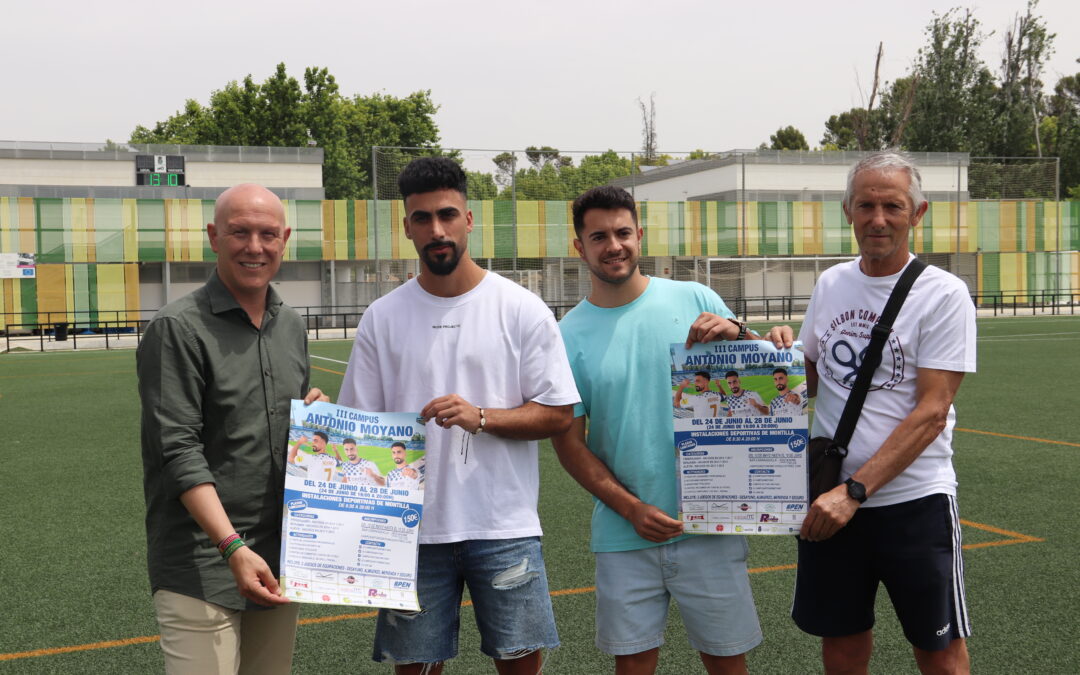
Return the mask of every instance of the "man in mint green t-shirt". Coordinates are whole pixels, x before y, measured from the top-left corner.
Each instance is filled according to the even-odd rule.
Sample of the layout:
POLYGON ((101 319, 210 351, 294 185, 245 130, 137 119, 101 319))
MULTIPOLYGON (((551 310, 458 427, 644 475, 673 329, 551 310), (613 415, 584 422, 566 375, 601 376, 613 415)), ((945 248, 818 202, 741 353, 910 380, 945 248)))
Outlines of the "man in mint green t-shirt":
MULTIPOLYGON (((616 657, 616 673, 651 673, 656 669, 670 597, 676 597, 691 642, 710 673, 745 673, 745 653, 762 639, 746 572, 747 545, 744 536, 686 536, 678 515, 669 351, 671 344, 758 338, 739 322, 717 294, 701 284, 646 277, 638 269, 642 237, 633 197, 620 188, 604 186, 584 192, 573 204, 576 249, 591 271, 591 294, 563 317, 560 326, 582 403, 575 406, 572 428, 552 440, 564 468, 596 498, 592 519, 591 549, 597 556, 597 648, 616 657)), ((791 328, 781 326, 770 331, 769 339, 790 346, 791 328)))

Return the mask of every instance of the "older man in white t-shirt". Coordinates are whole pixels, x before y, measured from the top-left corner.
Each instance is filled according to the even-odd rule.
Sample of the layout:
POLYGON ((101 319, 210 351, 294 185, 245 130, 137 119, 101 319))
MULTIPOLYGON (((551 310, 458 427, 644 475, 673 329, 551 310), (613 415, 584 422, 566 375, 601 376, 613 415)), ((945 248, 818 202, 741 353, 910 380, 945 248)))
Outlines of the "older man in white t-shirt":
MULTIPOLYGON (((931 265, 917 278, 894 322, 859 417, 842 468, 843 483, 820 496, 809 509, 800 534, 798 573, 792 615, 802 630, 822 637, 826 672, 867 672, 873 646, 874 598, 879 582, 884 584, 922 673, 968 673, 966 639, 971 631, 966 608, 951 440, 956 417, 952 402, 965 373, 975 371, 975 310, 963 281, 931 265)), ((884 152, 869 154, 851 169, 843 207, 859 245, 860 258, 828 268, 817 281, 799 337, 805 346, 808 392, 817 396, 812 436, 833 436, 851 391, 870 333, 903 270, 912 262, 908 235, 927 211, 917 168, 904 154, 884 152)))

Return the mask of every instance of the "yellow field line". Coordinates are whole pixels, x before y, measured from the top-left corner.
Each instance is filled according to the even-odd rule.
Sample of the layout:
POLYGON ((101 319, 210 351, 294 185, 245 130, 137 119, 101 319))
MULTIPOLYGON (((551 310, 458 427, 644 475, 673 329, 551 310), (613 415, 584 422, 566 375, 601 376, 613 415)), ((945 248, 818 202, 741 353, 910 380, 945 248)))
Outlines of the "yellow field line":
MULTIPOLYGON (((127 646, 159 641, 160 635, 147 636, 69 646, 0 654, 0 661, 4 661, 127 646)), ((964 525, 1009 537, 1010 539, 984 543, 964 545, 963 549, 973 549, 1022 543, 1041 542, 1045 540, 1031 536, 963 519, 959 521, 964 525)), ((305 618, 299 621, 300 626, 377 617, 377 611, 345 614, 329 616, 305 618)), ((550 591, 550 596, 555 597, 584 594, 595 592, 595 586, 550 591)), ((798 566, 794 564, 749 568, 748 573, 753 574, 792 570, 798 566)), ((460 606, 467 607, 472 606, 472 601, 463 601, 460 606)))
POLYGON ((312 365, 311 367, 312 369, 330 373, 339 375, 344 376, 345 373, 334 370, 324 368, 317 366, 312 365))
POLYGON ((1028 535, 999 528, 989 525, 974 522, 969 520, 961 519, 961 524, 997 534, 1010 537, 1015 541, 1010 543, 1041 542, 1045 540, 1028 535))
POLYGON ((80 645, 42 649, 19 652, 0 654, 0 661, 4 661, 25 658, 45 656, 84 651, 143 644, 158 641, 161 636, 156 635, 92 643, 80 645))
POLYGON ((963 428, 955 428, 955 431, 959 431, 978 434, 1014 439, 1023 440, 1074 447, 1080 447, 1080 443, 1061 441, 1032 437, 1006 434, 1002 433, 963 428))

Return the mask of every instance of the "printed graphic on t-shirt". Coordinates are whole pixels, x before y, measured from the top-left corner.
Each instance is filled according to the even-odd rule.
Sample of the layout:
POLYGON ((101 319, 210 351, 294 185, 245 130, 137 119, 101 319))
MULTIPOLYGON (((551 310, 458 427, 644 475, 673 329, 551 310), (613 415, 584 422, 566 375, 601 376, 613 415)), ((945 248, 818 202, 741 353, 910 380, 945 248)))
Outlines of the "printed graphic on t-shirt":
POLYGON ((728 397, 728 402, 731 417, 748 417, 761 415, 758 408, 751 404, 751 400, 759 405, 764 405, 762 398, 757 392, 743 389, 739 394, 733 394, 728 397))
MULTIPOLYGON (((871 331, 879 316, 875 311, 862 309, 845 311, 834 317, 819 340, 819 371, 846 389, 852 389, 871 337, 871 331)), ((870 390, 892 389, 903 381, 904 375, 905 354, 898 335, 893 330, 882 350, 881 363, 871 378, 870 390)))
POLYGON ((709 391, 701 393, 687 396, 688 402, 688 407, 693 410, 693 418, 715 418, 727 415, 728 407, 725 402, 727 397, 718 392, 709 391))

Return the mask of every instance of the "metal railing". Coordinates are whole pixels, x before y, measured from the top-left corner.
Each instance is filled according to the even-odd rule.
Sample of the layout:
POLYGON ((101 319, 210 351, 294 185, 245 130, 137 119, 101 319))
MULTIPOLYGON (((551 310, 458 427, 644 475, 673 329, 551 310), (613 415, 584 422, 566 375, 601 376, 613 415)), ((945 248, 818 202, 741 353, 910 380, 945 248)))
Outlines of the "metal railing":
MULTIPOLYGON (((90 312, 46 312, 0 313, 0 343, 5 351, 20 348, 35 351, 66 349, 77 350, 82 342, 84 348, 98 349, 131 348, 139 343, 154 310, 118 310, 90 312)), ((976 309, 992 316, 1077 315, 1080 304, 1080 290, 970 294, 976 309)), ((351 339, 367 305, 341 307, 311 306, 295 308, 302 317, 312 340, 351 339)), ((738 297, 728 302, 730 308, 740 318, 759 321, 790 320, 801 318, 811 297, 807 295, 783 296, 738 297)), ((557 319, 561 319, 577 303, 548 305, 557 319)))

